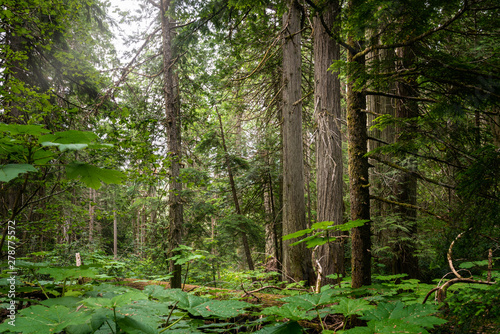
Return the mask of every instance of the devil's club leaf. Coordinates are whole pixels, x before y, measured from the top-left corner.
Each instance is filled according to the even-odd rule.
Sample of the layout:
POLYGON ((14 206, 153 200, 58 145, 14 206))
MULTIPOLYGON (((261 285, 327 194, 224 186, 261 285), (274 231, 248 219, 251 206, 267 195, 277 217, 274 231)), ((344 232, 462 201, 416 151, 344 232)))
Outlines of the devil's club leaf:
POLYGON ((0 168, 0 182, 8 182, 13 179, 15 179, 20 174, 26 173, 29 172, 37 172, 36 168, 30 164, 9 164, 7 165, 1 165, 0 168))
POLYGON ((285 323, 277 326, 272 326, 266 327, 254 333, 263 334, 299 334, 304 333, 304 329, 295 321, 290 321, 285 323))
POLYGON ((120 184, 124 178, 124 174, 122 172, 114 170, 104 169, 84 163, 74 162, 66 166, 66 171, 68 179, 76 179, 80 178, 83 183, 87 186, 94 189, 99 189, 101 186, 101 182, 108 184, 120 184))
POLYGON ((90 320, 91 316, 90 312, 76 311, 71 310, 64 306, 58 305, 51 306, 50 308, 39 305, 35 305, 20 311, 15 320, 15 327, 13 327, 6 322, 0 325, 0 332, 6 332, 9 330, 15 330, 15 332, 45 334, 59 333, 67 327, 73 325, 83 324, 90 320))
POLYGON ((337 313, 341 313, 347 317, 354 315, 360 315, 366 312, 375 308, 375 306, 369 304, 369 302, 363 299, 354 299, 344 298, 340 300, 339 304, 332 307, 333 311, 337 313))

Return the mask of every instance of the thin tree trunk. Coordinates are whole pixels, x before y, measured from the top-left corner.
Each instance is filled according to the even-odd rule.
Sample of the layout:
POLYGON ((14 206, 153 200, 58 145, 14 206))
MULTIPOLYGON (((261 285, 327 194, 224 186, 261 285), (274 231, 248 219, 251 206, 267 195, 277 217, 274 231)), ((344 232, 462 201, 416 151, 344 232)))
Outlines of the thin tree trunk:
MULTIPOLYGON (((317 13, 313 21, 314 29, 315 111, 315 116, 317 127, 316 143, 317 189, 317 222, 332 221, 336 224, 343 224, 343 179, 342 140, 340 126, 341 113, 340 94, 340 82, 338 78, 338 74, 327 71, 332 62, 339 59, 339 46, 328 34, 320 19, 322 15, 324 24, 331 29, 334 25, 339 5, 338 0, 330 1, 326 10, 322 13, 317 13)), ((322 272, 321 285, 332 284, 336 283, 345 273, 344 258, 344 244, 341 238, 322 246, 317 251, 319 264, 322 272), (326 278, 326 275, 337 274, 337 280, 326 278)), ((340 236, 340 233, 332 233, 332 237, 340 236)))
MULTIPOLYGON (((351 208, 351 220, 370 220, 370 208, 368 164, 367 151, 367 120, 365 111, 366 107, 366 101, 365 96, 362 92, 355 88, 356 80, 359 75, 357 71, 364 69, 364 57, 359 57, 355 60, 354 58, 358 43, 352 35, 348 35, 348 43, 352 50, 348 50, 348 62, 353 64, 352 68, 357 68, 357 70, 352 70, 349 76, 347 86, 347 125, 349 145, 348 146, 349 184, 351 208)), ((352 229, 351 234, 352 256, 351 260, 352 280, 352 287, 357 288, 362 286, 371 284, 371 224, 368 222, 363 225, 352 229)), ((348 4, 348 10, 352 12, 357 4, 356 0, 351 0, 348 4)))
MULTIPOLYGON (((174 249, 178 248, 182 241, 182 232, 183 210, 180 197, 182 189, 182 184, 179 179, 180 171, 181 148, 179 114, 177 90, 174 86, 176 82, 173 70, 172 43, 171 44, 172 35, 170 18, 168 12, 170 4, 170 0, 161 0, 162 45, 163 51, 163 75, 164 85, 165 123, 167 134, 168 153, 171 160, 170 172, 169 205, 169 221, 168 252, 171 257, 178 254, 174 249)), ((181 288, 181 266, 170 260, 170 270, 172 274, 170 281, 171 288, 181 288)))
POLYGON ((271 179, 269 176, 269 180, 264 185, 264 196, 265 220, 265 237, 266 241, 265 245, 266 265, 266 270, 271 271, 277 271, 277 242, 274 206, 273 200, 272 196, 273 196, 271 179))
MULTIPOLYGON (((300 10, 296 1, 290 0, 288 6, 289 12, 284 14, 283 23, 285 30, 283 53, 283 79, 284 83, 283 96, 283 234, 287 235, 306 228, 305 213, 304 184, 302 125, 301 86, 301 55, 300 10)), ((311 256, 310 252, 303 243, 292 247, 293 240, 284 240, 283 245, 283 258, 285 279, 292 281, 305 281, 310 285, 314 285, 314 272, 312 268, 311 256)))
MULTIPOLYGON (((220 127, 223 149, 225 153, 225 161, 231 188, 232 195, 235 207, 236 212, 238 215, 242 215, 237 194, 237 191, 232 171, 231 165, 225 139, 221 116, 217 111, 220 127)), ((240 225, 242 242, 247 263, 249 270, 253 271, 255 269, 251 254, 247 235, 244 231, 245 227, 246 226, 240 225)))
POLYGON ((89 234, 88 239, 91 244, 94 240, 94 227, 95 223, 94 218, 95 218, 94 211, 95 191, 94 189, 90 188, 89 189, 89 234))
POLYGON ((117 238, 118 233, 117 226, 117 218, 116 207, 115 210, 113 212, 113 251, 115 261, 117 258, 117 242, 118 236, 117 238))

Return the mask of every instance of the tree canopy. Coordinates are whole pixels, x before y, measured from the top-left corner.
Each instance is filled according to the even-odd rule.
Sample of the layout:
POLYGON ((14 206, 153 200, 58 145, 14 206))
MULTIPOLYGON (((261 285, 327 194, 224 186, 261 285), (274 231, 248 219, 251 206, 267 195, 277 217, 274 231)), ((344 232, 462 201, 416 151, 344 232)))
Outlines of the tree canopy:
MULTIPOLYGON (((111 1, 91 0, 3 0, 0 9, 0 201, 2 280, 3 305, 16 304, 21 311, 25 299, 8 297, 11 272, 35 284, 45 299, 69 292, 66 282, 81 277, 96 278, 127 277, 170 282, 170 288, 183 288, 186 283, 216 287, 234 283, 250 297, 258 281, 290 294, 281 304, 260 310, 271 319, 241 331, 302 333, 307 319, 321 327, 310 332, 378 333, 401 324, 412 333, 464 326, 470 314, 481 314, 481 321, 466 323, 489 331, 500 318, 491 308, 498 307, 498 261, 500 249, 500 79, 498 3, 491 0, 416 1, 260 0, 142 0, 130 12, 111 1), (426 301, 438 280, 436 300, 449 302, 448 314, 438 314, 453 324, 443 326, 432 308, 415 304, 426 301), (118 54, 113 42, 124 23, 136 28, 123 32, 127 51, 118 54), (82 257, 85 266, 72 270, 76 252, 82 257), (294 289, 310 289, 315 292, 295 295, 294 289), (52 276, 50 288, 39 282, 52 276), (425 315, 426 322, 415 321, 416 314, 425 315), (457 295, 445 295, 452 284, 457 295), (394 316, 394 323, 380 320, 394 316), (486 297, 482 304, 475 294, 486 297)), ((157 332, 193 318, 210 318, 206 310, 217 310, 212 320, 246 315, 249 304, 239 301, 227 305, 172 289, 168 294, 150 286, 144 292, 110 290, 103 305, 89 289, 72 291, 88 309, 75 323, 56 321, 60 327, 47 327, 47 332, 95 333, 108 321, 116 332, 157 332), (164 322, 148 318, 138 325, 125 309, 131 300, 141 301, 169 318, 164 322), (93 318, 87 332, 73 327, 93 318), (175 308, 185 315, 170 319, 175 308), (164 310, 156 301, 169 301, 164 310)), ((74 304, 39 304, 36 315, 47 311, 68 318, 74 304)), ((19 312, 23 333, 30 333, 28 310, 19 312)), ((194 322, 188 322, 193 332, 199 329, 194 322)))

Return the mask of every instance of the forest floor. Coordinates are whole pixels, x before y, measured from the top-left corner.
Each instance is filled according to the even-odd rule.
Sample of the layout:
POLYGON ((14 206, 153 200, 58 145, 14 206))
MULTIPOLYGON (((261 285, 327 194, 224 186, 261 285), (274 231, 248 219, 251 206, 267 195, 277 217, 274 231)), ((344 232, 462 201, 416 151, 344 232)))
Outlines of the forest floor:
MULTIPOLYGON (((220 300, 237 297, 240 300, 254 304, 258 304, 259 308, 264 308, 274 306, 280 306, 284 304, 280 299, 286 297, 286 295, 257 292, 269 289, 273 289, 273 287, 263 287, 255 289, 251 291, 228 289, 212 287, 185 284, 182 288, 183 291, 190 292, 201 295, 209 294, 220 300)), ((171 287, 170 286, 169 282, 153 281, 126 278, 121 280, 125 285, 141 290, 143 290, 145 286, 152 285, 158 285, 165 286, 166 289, 171 287)), ((322 333, 322 326, 316 321, 305 321, 298 321, 304 328, 308 328, 307 333, 322 333)), ((324 325, 333 328, 343 323, 344 317, 340 315, 331 315, 324 319, 324 325)), ((248 315, 249 319, 252 316, 248 315)))
MULTIPOLYGON (((199 294, 209 294, 214 296, 218 299, 227 299, 228 296, 237 297, 250 303, 258 303, 265 307, 274 306, 280 306, 284 303, 278 300, 287 296, 283 295, 277 294, 270 294, 258 292, 253 292, 260 289, 257 289, 250 291, 240 290, 236 290, 220 288, 185 284, 182 289, 183 291, 192 292, 199 294)), ((121 280, 126 285, 141 290, 143 290, 145 286, 152 285, 158 285, 165 286, 165 288, 170 288, 169 282, 153 281, 125 278, 121 280)), ((263 287, 263 291, 266 289, 272 289, 272 287, 263 287)))

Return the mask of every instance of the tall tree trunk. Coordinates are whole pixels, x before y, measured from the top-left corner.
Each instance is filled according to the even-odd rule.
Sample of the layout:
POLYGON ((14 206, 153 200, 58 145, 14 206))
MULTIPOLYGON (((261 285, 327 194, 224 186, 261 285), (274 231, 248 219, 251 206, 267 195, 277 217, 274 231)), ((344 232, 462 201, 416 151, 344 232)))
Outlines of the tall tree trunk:
POLYGON ((115 209, 113 212, 113 248, 114 260, 118 259, 117 258, 117 242, 118 236, 117 223, 117 219, 116 206, 115 209))
POLYGON ((276 227, 276 217, 274 208, 274 198, 272 188, 272 180, 269 172, 264 176, 268 179, 264 184, 264 192, 263 194, 264 198, 265 220, 265 239, 266 270, 271 271, 278 271, 278 249, 276 227))
MULTIPOLYGON (((317 13, 313 21, 314 39, 315 105, 315 116, 317 125, 316 146, 317 181, 317 221, 332 221, 336 224, 343 224, 343 182, 342 141, 340 127, 341 110, 340 97, 340 84, 337 73, 332 73, 327 70, 334 61, 339 59, 339 46, 329 35, 322 23, 332 30, 339 7, 338 0, 332 0, 323 13, 317 13)), ((320 247, 317 253, 323 276, 335 274, 339 277, 345 273, 344 262, 344 242, 340 239, 320 247)), ((322 276, 321 285, 332 284, 337 281, 322 276)), ((336 232, 332 237, 339 236, 336 232)))
MULTIPOLYGON (((289 12, 284 14, 283 23, 285 30, 283 53, 283 78, 284 82, 283 97, 283 230, 283 236, 306 228, 305 215, 304 180, 302 126, 301 83, 301 58, 300 9, 296 1, 292 0, 288 4, 289 12)), ((314 274, 312 267, 310 252, 303 243, 297 246, 290 246, 293 240, 285 240, 283 246, 284 278, 291 281, 307 281, 309 285, 314 285, 314 274)))
MULTIPOLYGON (((237 194, 237 190, 235 184, 228 152, 226 144, 222 121, 220 114, 217 112, 220 127, 223 149, 225 153, 225 157, 226 167, 228 171, 228 175, 229 179, 234 203, 236 212, 238 215, 242 215, 237 194)), ((248 239, 246 232, 244 232, 245 228, 243 225, 240 225, 242 242, 245 255, 247 261, 248 269, 252 271, 255 269, 251 255, 248 239)))
MULTIPOLYGON (((417 213, 415 209, 404 206, 396 206, 395 212, 400 220, 407 228, 409 232, 399 231, 396 237, 397 242, 393 245, 393 250, 395 257, 393 264, 393 273, 406 273, 412 278, 419 278, 419 272, 418 259, 415 253, 416 248, 415 241, 417 233, 417 228, 416 221, 417 213)), ((403 141, 407 142, 412 140, 412 133, 415 133, 412 118, 418 116, 418 107, 417 102, 406 99, 398 99, 396 106, 396 117, 404 122, 404 125, 397 129, 398 134, 395 141, 403 141)), ((396 201, 400 203, 410 204, 416 207, 417 201, 417 181, 416 177, 408 173, 397 171, 393 188, 396 201)), ((418 96, 415 89, 416 83, 414 79, 405 78, 396 83, 397 94, 401 96, 412 97, 418 96)), ((396 50, 399 58, 398 65, 398 70, 403 71, 411 67, 414 61, 414 55, 412 51, 409 47, 403 47, 396 50)), ((416 171, 416 164, 415 160, 411 155, 407 154, 401 160, 400 164, 404 167, 412 171, 416 171)))
POLYGON ((88 239, 91 244, 94 240, 95 219, 94 209, 95 203, 95 190, 91 188, 89 188, 89 228, 88 226, 89 232, 88 239))
MULTIPOLYGON (((393 205, 376 200, 372 200, 370 208, 371 217, 376 217, 373 223, 375 227, 374 242, 384 249, 394 243, 394 232, 390 225, 393 221, 394 210, 393 205)), ((370 194, 385 198, 390 198, 394 199, 392 185, 394 182, 394 174, 389 166, 370 158, 369 163, 373 166, 370 170, 370 194)), ((390 97, 374 95, 369 95, 366 99, 367 103, 368 119, 368 127, 374 124, 374 120, 381 115, 385 115, 396 116, 395 101, 390 97)), ((386 50, 375 50, 367 55, 366 63, 367 67, 374 68, 372 71, 378 70, 385 71, 393 71, 395 62, 395 55, 393 50, 386 50)), ((369 131, 369 136, 378 140, 369 140, 367 149, 371 152, 383 146, 381 142, 390 144, 394 143, 395 137, 395 128, 390 125, 381 130, 374 128, 369 131)), ((381 264, 385 265, 389 270, 392 266, 392 253, 389 251, 378 254, 381 264)), ((366 37, 371 39, 373 43, 380 43, 376 31, 366 37)), ((389 84, 385 93, 395 94, 395 84, 389 84)), ((385 159, 391 160, 394 158, 389 154, 385 154, 385 159)))
MULTIPOLYGON (((348 38, 349 47, 348 52, 348 62, 352 64, 347 85, 347 113, 348 147, 349 183, 351 214, 351 220, 370 220, 370 208, 368 160, 366 156, 367 150, 367 130, 366 103, 365 94, 360 91, 359 87, 355 87, 357 79, 364 68, 365 56, 355 57, 359 42, 349 33, 348 38)), ((351 260, 352 272, 352 287, 355 288, 371 284, 371 224, 368 222, 361 226, 352 229, 351 234, 352 256, 351 260)), ((357 4, 357 0, 351 0, 348 4, 348 11, 352 12, 357 4)))
MULTIPOLYGON (((163 51, 163 75, 164 85, 165 123, 167 134, 168 153, 171 160, 170 172, 169 195, 169 224, 168 247, 168 253, 171 257, 178 254, 174 249, 178 248, 182 241, 182 233, 183 211, 181 200, 182 183, 179 181, 180 169, 181 150, 180 145, 181 140, 180 134, 179 111, 175 84, 176 82, 173 71, 172 42, 171 44, 172 35, 170 18, 168 12, 170 4, 170 0, 161 0, 162 45, 163 51)), ((181 288, 181 265, 175 264, 173 260, 170 260, 170 270, 172 274, 170 281, 171 288, 181 288)))

